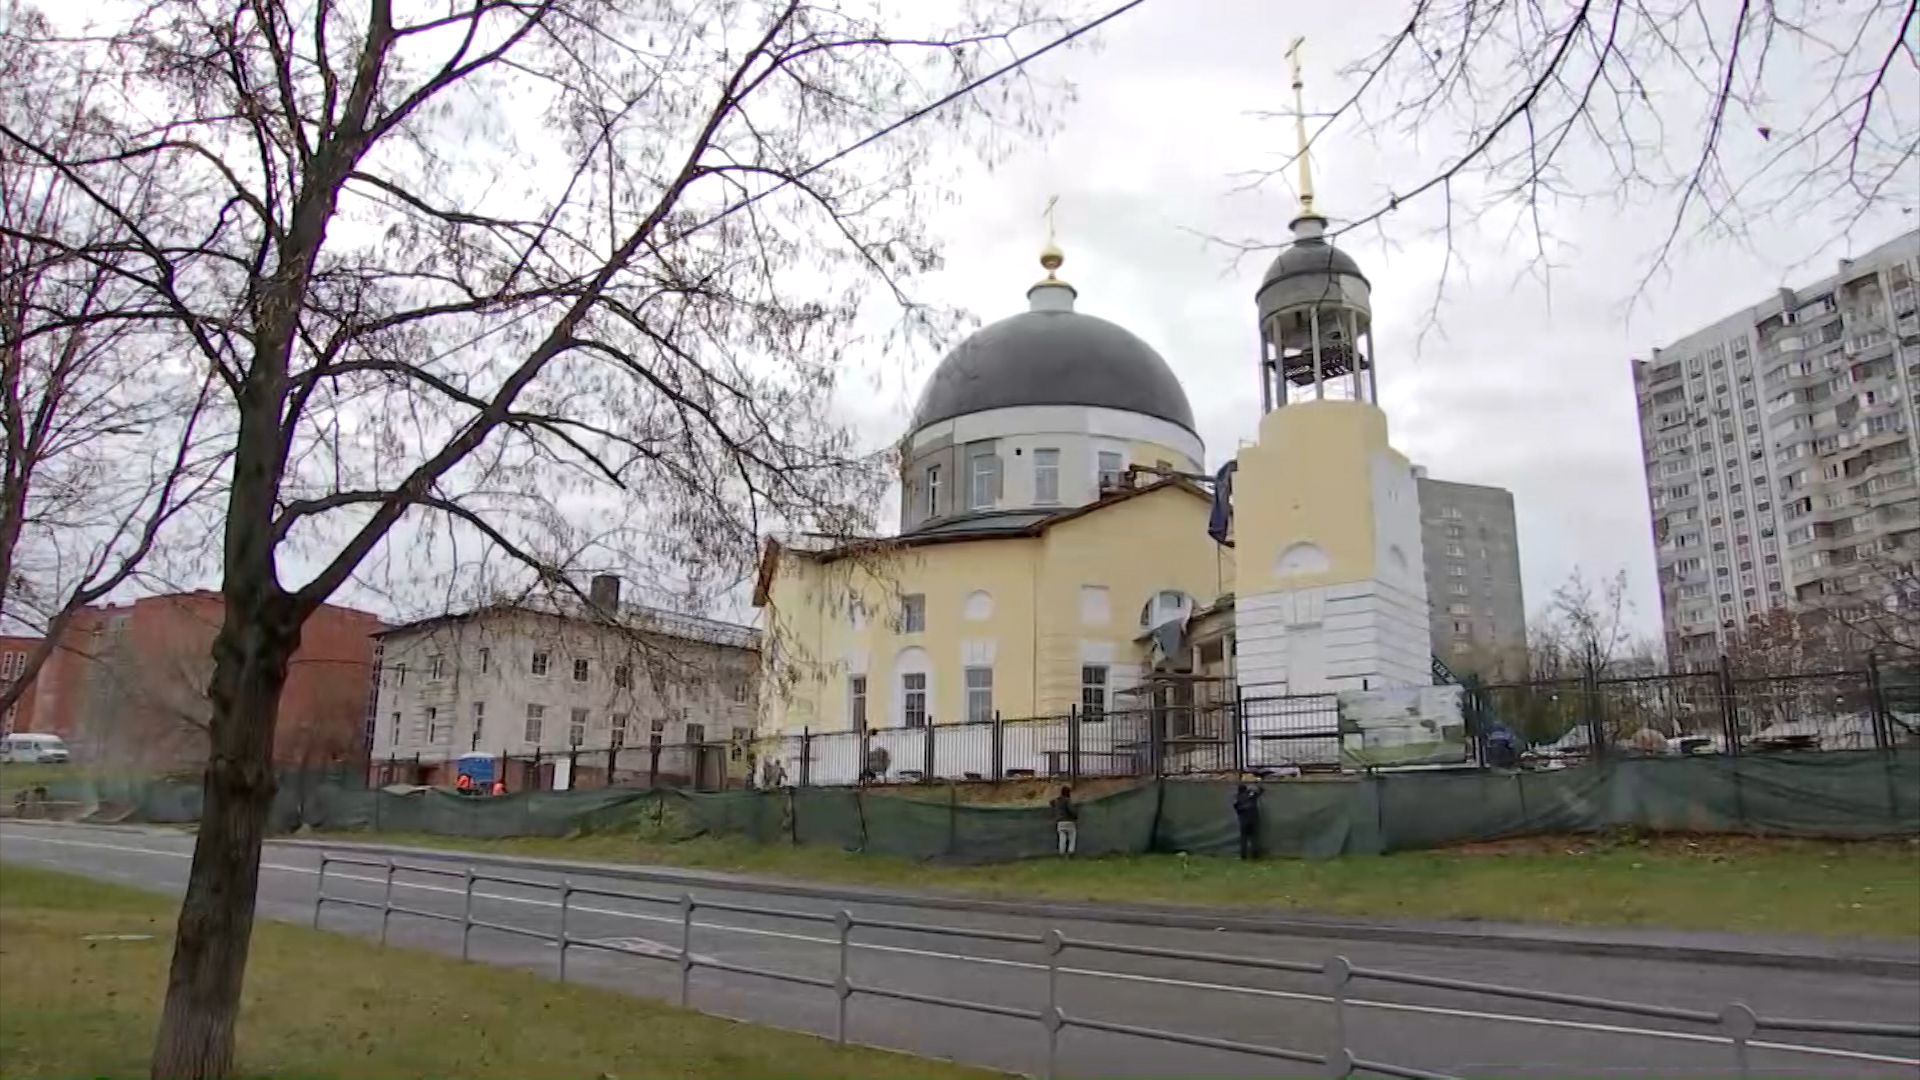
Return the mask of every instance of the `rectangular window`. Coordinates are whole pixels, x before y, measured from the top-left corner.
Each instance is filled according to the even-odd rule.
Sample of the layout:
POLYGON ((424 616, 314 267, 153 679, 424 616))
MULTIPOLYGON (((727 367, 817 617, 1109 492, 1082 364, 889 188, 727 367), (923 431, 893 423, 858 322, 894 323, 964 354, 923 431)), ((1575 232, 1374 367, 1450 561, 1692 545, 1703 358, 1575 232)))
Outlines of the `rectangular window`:
POLYGON ((1109 668, 1105 665, 1083 665, 1081 684, 1081 717, 1089 721, 1103 721, 1107 710, 1108 698, 1109 668))
POLYGON ((613 682, 616 688, 626 689, 631 687, 631 665, 621 664, 615 666, 613 670, 613 682))
POLYGON ((480 673, 484 674, 490 672, 490 648, 483 647, 478 650, 478 666, 480 673))
POLYGON ((917 633, 925 631, 926 619, 925 594, 911 594, 901 597, 901 618, 900 633, 917 633))
POLYGON ((615 750, 625 746, 629 717, 627 713, 613 713, 610 717, 609 746, 615 750))
POLYGON ((912 728, 925 727, 928 721, 927 676, 923 673, 904 673, 902 677, 903 703, 903 718, 905 726, 912 728))
POLYGON ((694 723, 685 723, 685 734, 686 742, 690 744, 702 744, 706 741, 705 737, 704 724, 694 723))
POLYGON ((437 744, 441 742, 444 734, 439 719, 438 708, 429 706, 426 711, 427 740, 429 744, 437 744))
POLYGON ((1116 451, 1099 451, 1097 457, 1097 483, 1101 491, 1117 488, 1120 484, 1125 465, 1123 455, 1116 451))
POLYGON ((524 742, 538 745, 542 740, 542 731, 544 715, 544 704, 529 704, 526 709, 526 716, 523 737, 524 742))
POLYGON ((390 745, 399 745, 401 741, 401 715, 398 711, 391 714, 390 734, 389 741, 390 745))
POLYGON ((966 721, 974 723, 990 722, 994 716, 993 695, 993 669, 989 667, 967 667, 965 671, 966 709, 966 721))
POLYGON ((392 669, 394 673, 396 686, 404 686, 406 673, 407 669, 405 664, 395 664, 392 669))
POLYGON ((867 677, 863 675, 849 676, 848 692, 849 698, 849 718, 851 730, 855 732, 865 732, 868 723, 867 702, 867 677))
POLYGON ((530 673, 536 677, 547 677, 550 663, 550 653, 544 650, 532 652, 530 667, 530 673))
POLYGON ((436 654, 429 657, 429 677, 434 680, 442 679, 445 674, 445 664, 443 655, 436 654))
POLYGON ((743 761, 745 751, 751 736, 750 728, 734 727, 731 731, 729 758, 733 761, 743 761))
POLYGON ((485 717, 485 703, 481 701, 472 703, 472 743, 476 748, 483 737, 485 717))
POLYGON ((1034 499, 1036 503, 1051 504, 1060 502, 1059 473, 1059 461, 1060 451, 1056 448, 1041 448, 1034 451, 1034 499))
POLYGON ((732 683, 732 693, 733 701, 738 704, 743 704, 748 702, 750 694, 750 687, 747 678, 739 678, 732 683))
POLYGON ((572 671, 573 682, 584 683, 589 681, 590 673, 590 661, 584 658, 574 659, 572 671))
POLYGON ((996 503, 998 492, 998 459, 990 447, 971 451, 969 458, 969 507, 973 509, 991 508, 996 503))
POLYGON ((928 466, 926 473, 926 497, 925 514, 930 517, 937 516, 940 512, 941 473, 939 465, 928 466))
POLYGON ((571 710, 568 731, 568 741, 570 746, 579 748, 584 742, 590 712, 585 708, 576 707, 571 710))

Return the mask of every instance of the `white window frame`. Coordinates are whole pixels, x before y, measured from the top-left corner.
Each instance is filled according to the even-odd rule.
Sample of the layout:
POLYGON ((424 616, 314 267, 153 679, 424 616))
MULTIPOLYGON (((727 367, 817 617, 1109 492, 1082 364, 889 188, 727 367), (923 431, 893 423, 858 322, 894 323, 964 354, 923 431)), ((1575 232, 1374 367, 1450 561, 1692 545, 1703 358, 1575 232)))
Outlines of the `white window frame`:
POLYGON ((433 680, 439 680, 445 677, 445 657, 440 654, 434 654, 429 657, 429 678, 433 680))
POLYGON ((1125 470, 1125 456, 1123 452, 1114 450, 1101 450, 1096 452, 1096 482, 1097 490, 1103 492, 1118 486, 1120 479, 1125 470))
POLYGON ((926 672, 906 672, 901 674, 902 702, 902 725, 909 728, 927 727, 930 721, 929 706, 929 678, 926 672))
POLYGON ((1060 449, 1048 447, 1034 449, 1033 454, 1034 503, 1052 505, 1061 502, 1060 483, 1060 449))
POLYGON ((609 749, 624 749, 629 722, 629 714, 624 712, 616 712, 609 715, 609 749))
POLYGON ((551 666, 551 655, 549 650, 536 650, 531 654, 529 669, 530 675, 537 678, 545 678, 549 677, 551 666))
POLYGON ((397 711, 391 714, 391 725, 389 739, 389 746, 399 746, 402 740, 402 714, 397 711))
POLYGON ((925 475, 926 481, 926 499, 925 512, 928 517, 938 516, 940 509, 941 467, 936 464, 927 467, 925 475))
POLYGON ((568 747, 578 747, 584 745, 587 730, 590 719, 590 711, 584 707, 574 707, 570 709, 568 732, 568 747))
POLYGON ((850 730, 857 732, 865 731, 869 724, 869 716, 868 677, 864 674, 848 676, 848 714, 850 730))
POLYGON ((487 674, 490 670, 491 649, 487 647, 481 647, 478 651, 478 665, 480 674, 487 674))
POLYGON ((589 682, 591 678, 591 664, 588 658, 575 658, 572 667, 572 681, 578 684, 584 684, 589 682))
POLYGON ((485 715, 486 702, 482 701, 474 701, 472 705, 472 740, 476 748, 484 733, 485 715))
POLYGON ((996 505, 998 498, 998 458, 990 449, 983 452, 968 453, 968 507, 973 510, 990 509, 996 505))
POLYGON ((965 719, 971 723, 984 723, 994 719, 993 684, 994 669, 990 666, 979 665, 964 667, 965 719))
POLYGON ((922 593, 902 595, 901 600, 900 633, 923 633, 926 628, 926 596, 922 593))
POLYGON ((1081 669, 1080 718, 1087 722, 1099 722, 1105 720, 1110 701, 1111 665, 1082 663, 1081 669))
POLYGON ((542 743, 544 731, 544 721, 545 705, 538 703, 529 703, 526 707, 526 712, 523 730, 523 741, 538 746, 542 743))

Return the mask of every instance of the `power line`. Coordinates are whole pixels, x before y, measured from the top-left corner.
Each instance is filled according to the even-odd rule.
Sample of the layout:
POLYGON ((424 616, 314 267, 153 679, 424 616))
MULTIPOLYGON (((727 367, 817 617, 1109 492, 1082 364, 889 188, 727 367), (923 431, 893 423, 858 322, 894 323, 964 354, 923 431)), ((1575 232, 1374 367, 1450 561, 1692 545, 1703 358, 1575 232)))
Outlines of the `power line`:
POLYGON ((1146 0, 1129 1, 994 70, 978 77, 934 101, 915 110, 772 186, 724 209, 680 234, 679 239, 719 222, 845 158, 1037 59, 1093 31, 1144 4, 1146 0))

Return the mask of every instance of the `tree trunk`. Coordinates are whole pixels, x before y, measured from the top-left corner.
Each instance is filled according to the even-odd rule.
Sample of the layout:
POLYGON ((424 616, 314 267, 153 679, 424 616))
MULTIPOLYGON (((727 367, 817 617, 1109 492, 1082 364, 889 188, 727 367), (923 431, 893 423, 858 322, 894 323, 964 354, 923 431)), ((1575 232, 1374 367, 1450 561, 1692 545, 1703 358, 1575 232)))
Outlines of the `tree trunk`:
POLYGON ((300 630, 283 598, 270 589, 249 591, 255 602, 249 605, 229 592, 224 624, 213 645, 215 664, 208 691, 212 709, 208 763, 203 782, 203 805, 188 885, 179 920, 166 996, 151 1067, 152 1080, 220 1080, 231 1072, 235 1030, 254 917, 262 840, 275 788, 272 751, 280 695, 300 630))

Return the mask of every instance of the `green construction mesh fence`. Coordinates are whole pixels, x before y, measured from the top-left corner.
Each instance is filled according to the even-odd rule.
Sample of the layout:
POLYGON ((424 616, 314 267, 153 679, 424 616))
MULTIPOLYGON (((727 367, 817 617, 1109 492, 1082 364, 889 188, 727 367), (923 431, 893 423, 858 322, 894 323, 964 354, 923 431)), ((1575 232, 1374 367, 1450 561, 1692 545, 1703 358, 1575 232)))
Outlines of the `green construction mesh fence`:
MULTIPOLYGON (((1433 848, 1478 841, 1634 827, 1660 832, 1733 833, 1838 838, 1920 834, 1920 755, 1857 751, 1762 756, 1625 759, 1553 771, 1405 772, 1269 783, 1261 810, 1261 847, 1268 854, 1315 858, 1433 848)), ((1052 814, 1047 807, 969 804, 964 786, 905 795, 882 789, 813 789, 701 793, 619 788, 474 797, 433 790, 399 794, 302 779, 279 787, 269 825, 282 833, 302 827, 493 838, 601 833, 667 842, 705 836, 739 837, 761 844, 819 845, 920 860, 984 864, 1043 856, 1056 850, 1052 814)), ((1238 844, 1231 782, 1164 780, 1088 799, 1080 804, 1078 851, 1085 856, 1165 852, 1228 856, 1238 844)), ((188 824, 200 813, 200 788, 180 781, 74 780, 56 784, 51 799, 116 806, 120 820, 188 824)))

